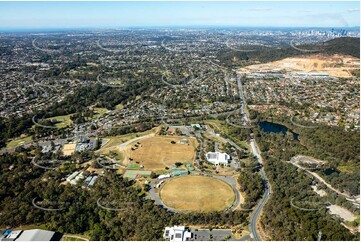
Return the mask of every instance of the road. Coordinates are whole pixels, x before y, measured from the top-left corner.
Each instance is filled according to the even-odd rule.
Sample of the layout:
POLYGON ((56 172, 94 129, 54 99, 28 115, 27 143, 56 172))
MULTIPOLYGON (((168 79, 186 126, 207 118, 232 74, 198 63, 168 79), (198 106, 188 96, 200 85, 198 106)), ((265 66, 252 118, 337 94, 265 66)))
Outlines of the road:
POLYGON ((79 236, 75 235, 68 234, 64 234, 63 237, 73 238, 83 241, 89 241, 89 239, 79 236))
MULTIPOLYGON (((249 227, 251 235, 255 241, 259 241, 261 240, 257 232, 257 221, 261 213, 264 206, 268 200, 271 193, 271 187, 270 187, 268 179, 264 170, 263 165, 260 171, 260 173, 262 178, 265 182, 265 191, 261 200, 254 210, 251 216, 250 223, 249 227)), ((252 151, 252 152, 257 158, 259 162, 259 163, 263 164, 263 161, 259 150, 255 140, 251 139, 250 143, 252 151)))
POLYGON ((243 90, 242 85, 240 80, 240 76, 237 72, 237 78, 236 76, 237 82, 237 84, 239 92, 240 99, 241 111, 241 115, 244 115, 244 101, 243 90))
POLYGON ((165 39, 163 39, 161 43, 161 46, 167 50, 169 51, 176 52, 181 52, 181 51, 174 49, 171 48, 166 46, 164 43, 165 39))
POLYGON ((236 196, 235 200, 231 206, 227 209, 227 211, 229 210, 234 211, 239 206, 240 202, 240 194, 237 187, 237 183, 236 179, 232 176, 226 176, 212 175, 212 177, 222 180, 230 185, 231 185, 232 188, 236 196))
POLYGON ((149 134, 143 136, 137 137, 121 144, 119 146, 120 149, 123 149, 128 145, 133 142, 143 139, 148 138, 156 135, 153 133, 149 134))
MULTIPOLYGON (((251 122, 246 112, 246 105, 244 97, 242 84, 240 78, 240 73, 237 73, 237 77, 236 77, 239 95, 240 101, 240 114, 243 119, 243 123, 242 125, 238 125, 234 124, 229 121, 229 117, 230 117, 232 113, 227 116, 226 120, 227 124, 233 126, 237 128, 252 128, 256 126, 249 123, 251 122)), ((237 109, 235 112, 238 111, 237 109)))
POLYGON ((53 49, 55 50, 50 49, 46 49, 38 47, 35 43, 36 41, 36 39, 33 39, 32 44, 32 45, 35 49, 49 53, 61 53, 61 50, 57 50, 53 49))
MULTIPOLYGON (((169 207, 163 203, 155 189, 155 186, 162 181, 156 178, 154 179, 153 179, 150 186, 149 195, 150 199, 154 201, 155 204, 161 206, 170 211, 175 213, 179 212, 179 211, 173 208, 169 207)), ((166 179, 161 179, 164 181, 168 179, 170 178, 168 178, 166 179)))
MULTIPOLYGON (((260 174, 265 184, 265 190, 261 200, 259 202, 251 215, 250 221, 249 224, 249 228, 251 237, 256 241, 260 241, 261 239, 257 231, 257 222, 262 212, 262 210, 264 206, 268 200, 272 190, 265 172, 263 167, 262 165, 260 172, 260 174)), ((243 93, 242 84, 240 80, 240 75, 241 74, 237 73, 237 83, 239 90, 241 102, 241 113, 243 116, 246 123, 247 123, 251 122, 247 115, 246 108, 246 102, 245 102, 243 93)), ((250 140, 250 144, 252 151, 252 153, 256 156, 259 163, 263 165, 263 160, 261 156, 260 151, 256 142, 257 141, 252 138, 250 140)), ((251 137, 253 137, 253 134, 251 134, 251 137)))
POLYGON ((308 126, 303 125, 295 123, 294 121, 294 117, 293 116, 290 118, 290 122, 294 125, 302 128, 318 128, 319 126, 318 125, 308 126))
POLYGON ((97 40, 96 43, 99 48, 106 51, 116 53, 121 52, 121 50, 112 49, 106 48, 102 46, 101 47, 100 40, 97 40))
MULTIPOLYGON (((260 174, 265 184, 265 190, 261 200, 259 202, 251 215, 249 226, 250 232, 250 236, 256 241, 262 240, 257 232, 257 221, 261 213, 264 206, 268 200, 272 190, 265 172, 263 166, 261 167, 260 174)), ((237 82, 240 95, 241 112, 244 116, 246 126, 250 126, 246 124, 249 124, 250 120, 247 115, 246 108, 246 104, 244 100, 242 85, 240 80, 240 76, 241 75, 237 74, 237 82)), ((252 153, 256 156, 259 163, 263 165, 263 160, 260 154, 260 151, 256 142, 252 137, 250 141, 251 150, 252 148, 252 153)), ((230 140, 218 137, 229 143, 238 149, 241 149, 235 143, 230 140)), ((243 126, 238 127, 243 129, 243 126)), ((214 133, 213 129, 210 131, 214 133)))
POLYGON ((318 52, 321 50, 311 50, 303 49, 299 48, 294 45, 294 38, 292 41, 291 39, 290 46, 296 50, 303 52, 307 52, 310 53, 314 52, 318 52))
POLYGON ((250 120, 247 115, 245 111, 245 101, 244 97, 242 84, 240 79, 240 75, 241 74, 237 73, 237 83, 239 91, 240 98, 241 110, 241 116, 242 114, 246 122, 250 122, 250 120))
POLYGON ((181 86, 179 85, 172 84, 164 80, 164 74, 162 74, 161 79, 162 82, 167 85, 173 88, 176 88, 181 86))
POLYGON ((309 171, 311 170, 306 169, 298 164, 294 162, 290 161, 287 162, 290 163, 300 169, 306 172, 307 172, 318 180, 325 185, 330 189, 340 195, 344 197, 345 197, 346 200, 350 201, 354 204, 359 206, 359 198, 356 197, 356 198, 353 197, 348 195, 348 194, 342 192, 335 188, 330 185, 332 184, 327 183, 322 177, 315 172, 309 171))
POLYGON ((238 49, 233 47, 229 44, 229 38, 225 43, 228 48, 235 51, 242 52, 253 52, 257 50, 254 49, 246 50, 242 49, 238 49))

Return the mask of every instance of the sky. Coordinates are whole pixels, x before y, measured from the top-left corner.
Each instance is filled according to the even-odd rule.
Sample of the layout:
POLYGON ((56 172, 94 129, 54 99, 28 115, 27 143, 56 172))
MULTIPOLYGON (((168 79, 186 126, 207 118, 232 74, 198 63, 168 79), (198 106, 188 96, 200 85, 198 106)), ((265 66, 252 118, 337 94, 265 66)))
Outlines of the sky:
POLYGON ((273 2, 266 2, 0 2, 0 29, 25 29, 60 28, 110 28, 133 27, 200 26, 223 26, 246 27, 349 27, 360 26, 360 6, 358 1, 344 2, 273 2))

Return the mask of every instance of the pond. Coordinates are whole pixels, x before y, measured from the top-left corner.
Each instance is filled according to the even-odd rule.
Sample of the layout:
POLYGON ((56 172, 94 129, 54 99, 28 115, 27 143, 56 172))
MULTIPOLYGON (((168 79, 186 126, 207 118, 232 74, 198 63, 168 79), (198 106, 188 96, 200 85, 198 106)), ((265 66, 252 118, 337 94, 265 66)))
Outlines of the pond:
POLYGON ((261 121, 259 124, 261 130, 267 133, 283 133, 284 135, 289 131, 293 134, 293 138, 298 141, 298 136, 300 135, 296 133, 291 130, 289 130, 286 126, 279 124, 265 121, 261 121))
POLYGON ((328 168, 322 172, 327 176, 329 176, 333 174, 334 173, 338 174, 341 172, 339 170, 332 168, 328 168))

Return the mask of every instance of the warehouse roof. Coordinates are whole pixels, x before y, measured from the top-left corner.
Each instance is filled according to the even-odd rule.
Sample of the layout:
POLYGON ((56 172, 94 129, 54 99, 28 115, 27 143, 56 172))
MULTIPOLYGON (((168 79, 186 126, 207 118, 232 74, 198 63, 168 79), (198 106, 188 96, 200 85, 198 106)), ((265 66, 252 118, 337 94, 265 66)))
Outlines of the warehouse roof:
POLYGON ((34 229, 30 230, 24 230, 22 234, 15 240, 18 241, 51 241, 55 233, 56 232, 50 231, 37 229, 34 229))

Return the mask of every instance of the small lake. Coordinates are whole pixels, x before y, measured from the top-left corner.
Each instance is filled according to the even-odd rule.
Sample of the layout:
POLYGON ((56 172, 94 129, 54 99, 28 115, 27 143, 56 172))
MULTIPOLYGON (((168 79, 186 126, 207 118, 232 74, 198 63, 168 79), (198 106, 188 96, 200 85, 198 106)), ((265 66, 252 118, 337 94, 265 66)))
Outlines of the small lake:
POLYGON ((288 132, 286 131, 290 131, 293 135, 294 140, 298 140, 298 138, 299 134, 295 133, 291 130, 289 130, 286 126, 279 124, 274 123, 265 121, 261 121, 259 124, 261 130, 267 133, 283 133, 284 135, 288 132))
POLYGON ((322 172, 327 176, 329 176, 333 174, 334 173, 338 174, 341 172, 336 169, 332 168, 327 168, 327 169, 322 172))

